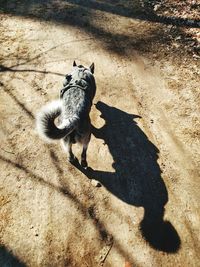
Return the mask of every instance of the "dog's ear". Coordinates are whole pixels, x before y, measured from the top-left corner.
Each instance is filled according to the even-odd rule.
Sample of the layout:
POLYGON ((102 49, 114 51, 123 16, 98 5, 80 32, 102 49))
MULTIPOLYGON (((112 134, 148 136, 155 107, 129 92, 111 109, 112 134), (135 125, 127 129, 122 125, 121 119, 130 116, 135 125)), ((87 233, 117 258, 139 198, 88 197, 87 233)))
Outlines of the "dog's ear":
POLYGON ((89 67, 92 74, 94 73, 94 63, 92 63, 90 67, 89 67))
POLYGON ((77 66, 76 62, 74 60, 73 65, 73 67, 77 66))

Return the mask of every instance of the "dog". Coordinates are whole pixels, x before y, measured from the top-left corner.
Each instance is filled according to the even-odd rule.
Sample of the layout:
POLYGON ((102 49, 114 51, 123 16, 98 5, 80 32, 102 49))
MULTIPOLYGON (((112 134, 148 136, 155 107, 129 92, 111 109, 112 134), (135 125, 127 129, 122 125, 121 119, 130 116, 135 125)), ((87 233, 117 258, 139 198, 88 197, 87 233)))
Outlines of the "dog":
POLYGON ((88 165, 87 163, 86 154, 91 135, 91 123, 89 114, 91 109, 93 100, 96 93, 96 84, 94 76, 94 63, 92 63, 90 67, 87 68, 82 65, 77 65, 74 60, 71 73, 67 74, 63 83, 63 87, 60 91, 59 99, 51 102, 46 105, 40 110, 36 116, 36 127, 40 136, 47 141, 57 140, 61 140, 61 144, 67 154, 69 162, 73 163, 77 160, 72 151, 72 144, 79 143, 83 145, 83 148, 81 156, 81 166, 86 169, 88 165), (58 125, 55 124, 55 120, 58 116, 58 125))

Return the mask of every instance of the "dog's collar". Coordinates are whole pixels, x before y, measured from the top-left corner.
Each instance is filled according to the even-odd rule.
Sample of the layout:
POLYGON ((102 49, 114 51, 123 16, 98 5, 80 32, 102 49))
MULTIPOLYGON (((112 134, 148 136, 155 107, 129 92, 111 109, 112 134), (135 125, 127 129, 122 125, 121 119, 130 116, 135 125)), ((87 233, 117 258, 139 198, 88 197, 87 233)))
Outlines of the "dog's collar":
MULTIPOLYGON (((78 80, 73 83, 70 83, 66 85, 66 86, 61 89, 60 94, 60 99, 63 98, 64 93, 68 90, 72 88, 78 88, 85 91, 89 85, 87 81, 86 80, 82 78, 83 79, 78 80)), ((92 106, 92 101, 91 99, 89 100, 88 98, 88 100, 92 106)))
POLYGON ((82 79, 78 81, 73 82, 75 83, 70 83, 66 85, 66 86, 61 89, 60 94, 60 98, 62 98, 65 92, 70 89, 73 88, 78 88, 82 90, 86 90, 87 86, 88 88, 88 83, 83 79, 82 79))

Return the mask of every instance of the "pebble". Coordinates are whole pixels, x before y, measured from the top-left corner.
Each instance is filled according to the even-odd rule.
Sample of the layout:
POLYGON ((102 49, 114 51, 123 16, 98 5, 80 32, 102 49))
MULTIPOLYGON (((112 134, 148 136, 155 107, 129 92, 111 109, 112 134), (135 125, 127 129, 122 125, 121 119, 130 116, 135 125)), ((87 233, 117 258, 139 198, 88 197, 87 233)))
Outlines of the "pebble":
POLYGON ((158 4, 156 4, 153 9, 155 10, 153 11, 157 11, 160 7, 160 5, 158 4))
POLYGON ((92 179, 91 182, 92 185, 96 187, 101 187, 101 186, 100 182, 94 179, 92 179))

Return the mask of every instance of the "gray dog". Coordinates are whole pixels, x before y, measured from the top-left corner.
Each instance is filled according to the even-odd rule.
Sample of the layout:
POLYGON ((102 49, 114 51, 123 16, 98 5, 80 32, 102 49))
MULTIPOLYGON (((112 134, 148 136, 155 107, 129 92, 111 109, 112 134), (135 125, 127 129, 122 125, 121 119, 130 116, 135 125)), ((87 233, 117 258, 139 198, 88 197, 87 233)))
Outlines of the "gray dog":
POLYGON ((57 140, 61 139, 62 145, 68 156, 68 160, 73 163, 76 159, 72 151, 72 144, 77 143, 81 143, 83 146, 83 150, 81 156, 81 164, 85 169, 87 166, 86 153, 91 135, 91 126, 89 114, 91 109, 93 99, 96 92, 96 87, 95 80, 93 75, 94 71, 94 62, 88 69, 81 65, 77 66, 74 60, 72 72, 66 76, 63 84, 64 88, 60 92, 60 99, 51 102, 42 108, 36 118, 36 126, 39 134, 48 141, 51 140, 57 140), (58 125, 57 127, 54 121, 58 116, 58 125))

